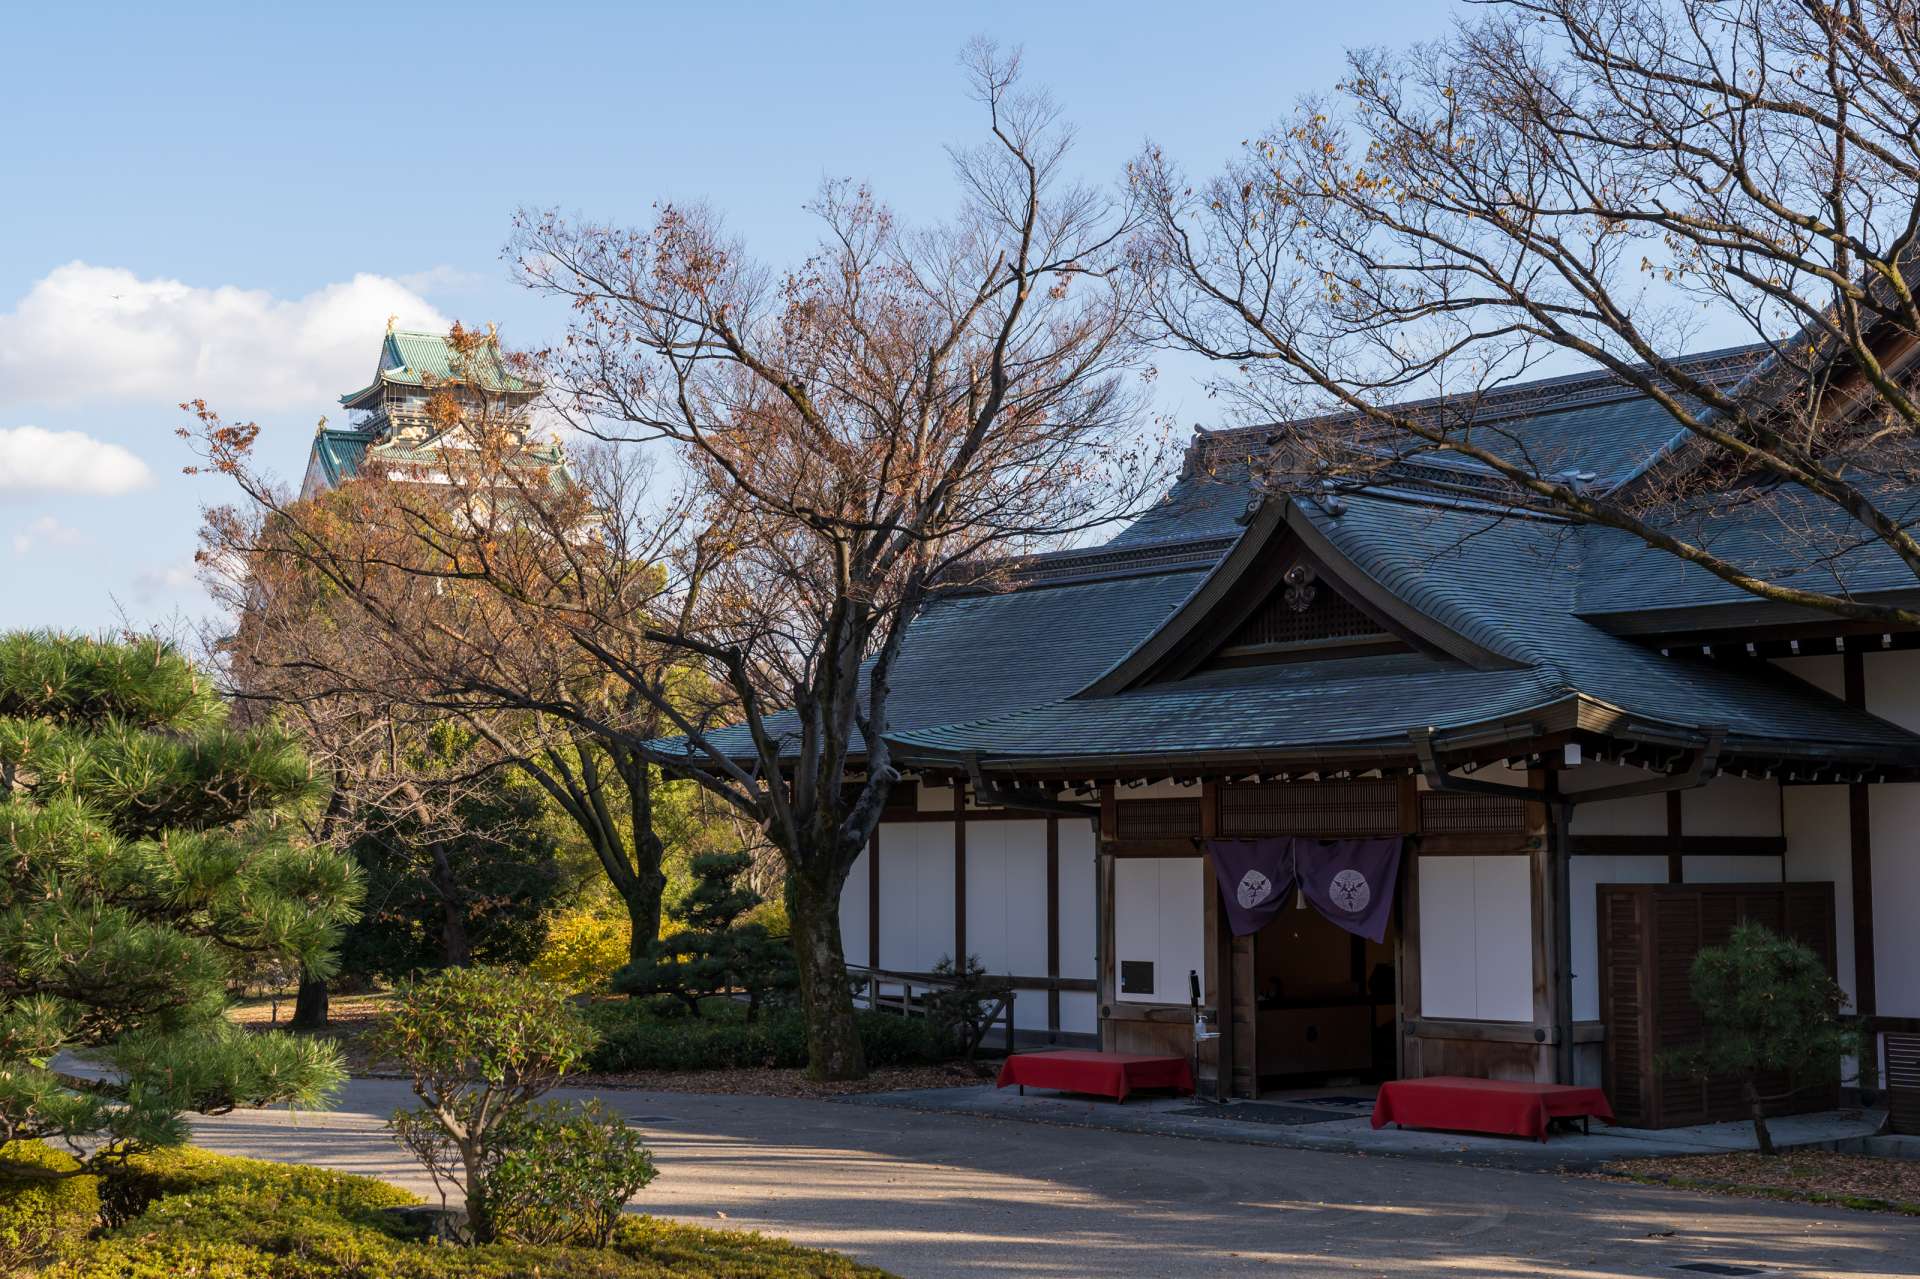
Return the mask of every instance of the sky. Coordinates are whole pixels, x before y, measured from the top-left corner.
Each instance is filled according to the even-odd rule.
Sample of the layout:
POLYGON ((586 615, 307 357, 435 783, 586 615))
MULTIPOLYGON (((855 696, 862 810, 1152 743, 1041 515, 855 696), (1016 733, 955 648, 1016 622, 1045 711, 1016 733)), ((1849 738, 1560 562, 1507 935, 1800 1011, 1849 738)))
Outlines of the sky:
MULTIPOLYGON (((1442 34, 1454 9, 1448 0, 1355 0, 1351 3, 691 4, 193 4, 118 6, 74 2, 12 9, 0 117, 8 148, 0 170, 0 629, 175 626, 208 610, 191 562, 203 506, 230 498, 217 479, 186 476, 180 401, 202 396, 227 419, 258 421, 262 460, 296 484, 317 421, 370 378, 388 316, 411 328, 496 322, 509 346, 536 347, 564 330, 565 310, 514 285, 501 255, 516 208, 548 208, 643 227, 657 202, 704 200, 761 258, 782 265, 803 257, 816 230, 802 206, 826 177, 864 179, 907 220, 941 218, 957 204, 945 146, 981 137, 956 56, 975 34, 1023 49, 1028 83, 1050 89, 1078 130, 1074 166, 1085 180, 1112 182, 1148 138, 1198 174, 1213 170, 1302 96, 1332 87, 1348 47, 1408 43, 1442 34)), ((1218 423, 1193 368, 1160 378, 1157 408, 1183 425, 1218 423)))

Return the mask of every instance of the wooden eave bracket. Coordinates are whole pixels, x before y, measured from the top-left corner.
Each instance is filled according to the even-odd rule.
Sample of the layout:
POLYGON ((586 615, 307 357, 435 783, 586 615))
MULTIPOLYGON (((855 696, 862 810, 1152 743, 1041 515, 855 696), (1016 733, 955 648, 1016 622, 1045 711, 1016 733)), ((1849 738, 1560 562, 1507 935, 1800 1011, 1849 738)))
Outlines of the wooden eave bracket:
POLYGON ((1423 775, 1432 790, 1492 795, 1565 805, 1599 802, 1698 788, 1715 777, 1728 729, 1721 727, 1709 728, 1706 742, 1693 749, 1686 770, 1650 779, 1568 793, 1523 786, 1512 786, 1453 776, 1438 761, 1433 742, 1435 731, 1431 726, 1411 729, 1407 732, 1423 775))

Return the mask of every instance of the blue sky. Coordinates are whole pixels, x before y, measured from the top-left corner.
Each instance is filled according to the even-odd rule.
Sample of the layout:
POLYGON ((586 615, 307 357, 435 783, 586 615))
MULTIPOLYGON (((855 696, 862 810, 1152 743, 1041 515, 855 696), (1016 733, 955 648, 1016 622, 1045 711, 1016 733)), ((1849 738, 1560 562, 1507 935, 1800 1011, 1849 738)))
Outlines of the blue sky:
MULTIPOLYGON (((499 322, 508 343, 531 346, 558 332, 565 315, 512 285, 499 255, 517 206, 551 206, 605 220, 644 224, 654 201, 706 199, 762 257, 785 262, 805 252, 814 229, 800 207, 825 176, 865 178, 907 218, 942 216, 954 201, 944 144, 979 135, 955 56, 975 33, 1024 47, 1029 82, 1050 87, 1080 131, 1075 163, 1087 179, 1110 180, 1149 136, 1197 171, 1211 169, 1303 95, 1331 86, 1348 46, 1406 43, 1441 33, 1453 8, 1443 0, 1360 0, 1347 5, 995 4, 631 5, 39 5, 12 11, 0 113, 8 142, 0 189, 0 627, 106 628, 122 613, 140 625, 204 609, 190 566, 201 504, 224 497, 216 482, 182 476, 176 403, 194 395, 263 425, 263 455, 280 474, 297 478, 315 422, 369 375, 387 315, 418 324, 499 322)), ((1189 376, 1163 377, 1160 407, 1188 424, 1217 416, 1189 376)))

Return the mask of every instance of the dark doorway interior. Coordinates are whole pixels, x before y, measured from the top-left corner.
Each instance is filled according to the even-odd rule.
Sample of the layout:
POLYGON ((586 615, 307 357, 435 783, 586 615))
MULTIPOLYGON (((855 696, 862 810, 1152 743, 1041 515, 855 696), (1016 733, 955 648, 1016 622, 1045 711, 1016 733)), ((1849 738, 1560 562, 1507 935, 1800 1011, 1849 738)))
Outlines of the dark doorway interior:
POLYGON ((1253 938, 1256 1009, 1256 1072, 1262 1089, 1303 1087, 1339 1078, 1386 1080, 1396 1077, 1395 1006, 1397 984, 1394 970, 1397 924, 1390 924, 1385 939, 1377 944, 1346 932, 1297 899, 1293 907, 1284 910, 1253 938))

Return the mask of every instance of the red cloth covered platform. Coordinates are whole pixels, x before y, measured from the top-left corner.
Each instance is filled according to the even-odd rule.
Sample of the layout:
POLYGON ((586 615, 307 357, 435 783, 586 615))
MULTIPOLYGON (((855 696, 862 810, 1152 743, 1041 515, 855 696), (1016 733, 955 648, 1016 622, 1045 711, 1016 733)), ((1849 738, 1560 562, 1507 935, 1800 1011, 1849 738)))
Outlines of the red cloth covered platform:
POLYGON ((1371 1124, 1376 1130, 1388 1123, 1411 1127, 1531 1137, 1545 1142, 1551 1118, 1596 1116, 1609 1121, 1614 1117, 1603 1091, 1598 1088, 1447 1076, 1384 1083, 1379 1089, 1371 1124))
POLYGON ((1054 1090, 1103 1095, 1123 1102, 1130 1091, 1141 1088, 1168 1088, 1189 1094, 1195 1089, 1189 1060, 1184 1057, 1073 1050, 1015 1053, 1004 1060, 995 1086, 1030 1085, 1054 1090))

